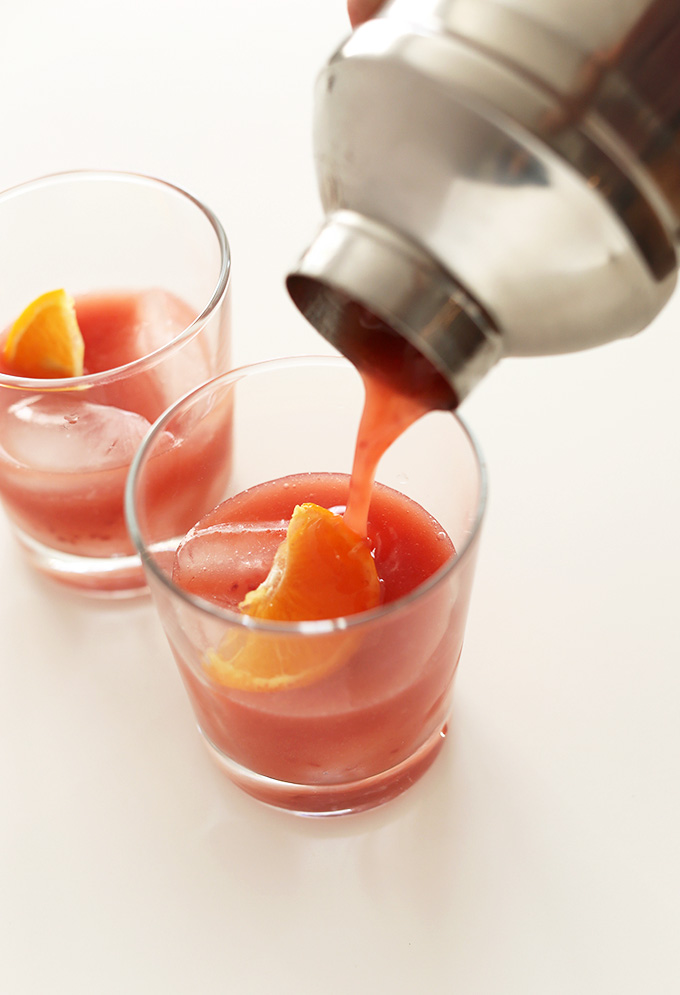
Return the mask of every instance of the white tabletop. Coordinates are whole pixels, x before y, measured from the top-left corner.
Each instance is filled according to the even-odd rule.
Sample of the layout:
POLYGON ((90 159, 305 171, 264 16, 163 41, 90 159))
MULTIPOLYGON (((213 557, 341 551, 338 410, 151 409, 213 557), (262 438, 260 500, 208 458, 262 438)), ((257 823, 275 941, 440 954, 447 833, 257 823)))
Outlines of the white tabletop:
MULTIPOLYGON (((433 769, 408 793, 380 810, 340 820, 307 821, 265 808, 230 786, 205 755, 173 663, 150 603, 98 608, 57 590, 29 573, 0 517, 0 991, 9 995, 166 995, 454 992, 458 995, 665 995, 676 991, 680 972, 680 463, 678 391, 680 299, 677 295, 650 329, 635 339, 569 358, 505 361, 462 409, 488 457, 491 494, 449 739, 433 769)), ((233 253, 234 348, 238 363, 289 353, 330 351, 287 300, 282 279, 322 217, 313 176, 310 121, 313 77, 348 28, 342 0, 120 0, 115 4, 29 0, 7 5, 0 34, 0 187, 64 168, 107 167, 153 173, 187 187, 211 205, 225 222, 233 253)))

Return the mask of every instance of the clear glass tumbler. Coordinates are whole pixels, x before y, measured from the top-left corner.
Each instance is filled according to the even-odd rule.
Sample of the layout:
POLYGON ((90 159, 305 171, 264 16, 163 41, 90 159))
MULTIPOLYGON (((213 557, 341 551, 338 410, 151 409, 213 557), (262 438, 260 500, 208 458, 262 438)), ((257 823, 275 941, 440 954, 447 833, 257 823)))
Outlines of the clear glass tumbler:
POLYGON ((309 622, 263 622, 216 601, 249 576, 257 583, 266 573, 294 505, 309 500, 338 510, 344 507, 364 390, 356 370, 343 359, 311 357, 269 361, 222 375, 179 401, 156 423, 133 461, 126 494, 127 523, 146 570, 149 585, 203 737, 212 755, 235 783, 261 801, 304 815, 328 815, 355 812, 377 805, 401 793, 428 768, 443 744, 450 709, 453 680, 461 652, 485 499, 485 473, 476 444, 459 418, 451 412, 433 412, 418 420, 388 451, 381 461, 369 517, 369 531, 378 535, 376 554, 387 570, 406 575, 421 555, 418 522, 425 522, 424 544, 452 540, 456 552, 415 588, 373 610, 349 617, 309 622), (169 485, 159 492, 155 479, 157 461, 192 459, 205 418, 233 408, 233 472, 217 498, 243 510, 219 526, 184 537, 173 528, 176 506, 198 523, 218 502, 204 485, 220 471, 214 462, 201 464, 201 481, 179 473, 167 475, 169 485), (281 665, 282 677, 255 687, 238 686, 213 670, 214 653, 237 652, 245 643, 281 665), (296 683, 286 676, 286 660, 314 660, 313 678, 296 683), (183 583, 188 562, 193 582, 183 583))
MULTIPOLYGON (((132 457, 149 427, 168 406, 189 390, 229 368, 229 246, 220 222, 210 210, 188 193, 166 182, 140 175, 112 172, 78 171, 40 178, 0 193, 0 418, 0 499, 30 564, 56 580, 89 594, 124 597, 145 590, 144 572, 126 531, 123 510, 124 484, 132 457), (14 376, 1 351, 10 327, 30 302, 45 292, 62 288, 75 299, 76 313, 85 341, 84 376, 41 380, 14 376)), ((225 425, 215 438, 203 438, 206 460, 217 447, 224 462, 225 425)), ((199 456, 184 469, 191 474, 199 456)))

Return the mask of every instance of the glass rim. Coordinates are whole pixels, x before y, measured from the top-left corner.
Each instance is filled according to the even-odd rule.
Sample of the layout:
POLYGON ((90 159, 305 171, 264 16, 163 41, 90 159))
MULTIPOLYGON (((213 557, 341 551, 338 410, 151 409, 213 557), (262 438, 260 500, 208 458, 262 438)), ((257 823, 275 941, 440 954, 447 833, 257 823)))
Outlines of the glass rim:
POLYGON ((42 188, 75 181, 105 181, 137 184, 141 186, 157 187, 190 203, 199 209, 211 226, 217 239, 220 253, 220 267, 216 282, 207 303, 193 321, 171 340, 152 352, 120 366, 96 373, 73 377, 40 379, 14 376, 0 372, 0 386, 37 392, 80 390, 117 380, 155 365, 167 354, 173 352, 195 335, 222 302, 229 286, 231 270, 231 255, 229 243, 224 229, 217 215, 197 197, 174 183, 153 176, 131 171, 80 169, 53 173, 22 182, 0 191, 0 210, 6 201, 42 188))
POLYGON ((124 510, 128 532, 145 568, 172 594, 185 603, 216 618, 248 630, 291 636, 296 634, 321 635, 366 625, 396 614, 422 598, 468 560, 481 528, 487 503, 488 483, 486 464, 478 442, 466 423, 456 411, 448 412, 462 431, 470 446, 477 470, 479 483, 475 517, 461 549, 426 580, 404 596, 370 610, 338 618, 295 622, 265 620, 238 613, 186 591, 175 583, 169 575, 158 567, 141 534, 136 512, 137 480, 147 452, 177 412, 206 390, 242 380, 245 376, 296 367, 326 366, 338 369, 355 369, 347 359, 338 356, 300 355, 245 364, 217 376, 193 389, 171 405, 153 424, 142 441, 131 463, 126 482, 124 498, 124 510))

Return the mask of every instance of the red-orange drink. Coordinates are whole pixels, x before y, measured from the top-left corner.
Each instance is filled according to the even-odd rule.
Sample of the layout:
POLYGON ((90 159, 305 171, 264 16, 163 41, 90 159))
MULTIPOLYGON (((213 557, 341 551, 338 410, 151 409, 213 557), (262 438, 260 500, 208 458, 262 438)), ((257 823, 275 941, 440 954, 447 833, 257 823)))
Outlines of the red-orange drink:
MULTIPOLYGON (((27 562, 45 575, 87 593, 123 596, 145 591, 146 584, 139 557, 127 537, 123 512, 124 484, 133 454, 155 418, 186 392, 229 368, 229 288, 231 261, 226 235, 218 218, 193 195, 159 179, 131 173, 95 170, 79 170, 42 177, 0 192, 0 229, 5 234, 0 308, 0 497, 27 562)), ((221 435, 214 414, 180 456, 174 441, 166 434, 153 471, 171 491, 175 472, 190 480, 203 457, 224 475, 229 471, 229 412, 223 409, 221 435)), ((173 509, 164 508, 165 519, 189 527, 193 519, 182 519, 179 496, 173 509)))
MULTIPOLYGON (((91 558, 126 557, 135 553, 124 523, 123 493, 130 462, 151 424, 173 400, 212 375, 205 340, 199 336, 158 365, 129 366, 163 348, 193 322, 196 312, 176 297, 159 289, 142 292, 87 295, 76 299, 76 314, 85 344, 85 376, 127 369, 82 386, 74 381, 74 389, 32 391, 29 387, 0 390, 0 494, 6 511, 25 542, 35 542, 54 551, 91 558)), ((198 464, 209 464, 215 473, 229 473, 228 423, 207 427, 193 449, 172 460, 172 472, 193 475, 198 464)), ((113 584, 105 575, 83 586, 106 590, 113 584)), ((176 525, 179 531, 192 523, 176 505, 176 525)), ((158 489, 165 487, 163 458, 158 458, 158 489)), ((126 588, 131 581, 131 574, 121 575, 112 587, 126 588)), ((0 357, 0 373, 10 377, 13 371, 0 357)), ((140 568, 131 568, 139 586, 144 584, 140 568)), ((173 440, 169 435, 165 444, 170 450, 173 440)), ((214 480, 209 486, 219 492, 214 480)))
MULTIPOLYGON (((402 620, 361 637, 338 668, 308 685, 271 693, 232 690, 195 675, 177 647, 173 648, 203 731, 214 746, 241 765, 266 777, 301 784, 335 784, 372 777, 401 763, 422 745, 425 715, 444 723, 455 659, 460 651, 460 632, 448 627, 448 605, 430 597, 419 608, 408 611, 402 620), (410 644, 417 649, 418 667, 414 667, 414 655, 404 649, 410 644), (424 644, 431 648, 422 659, 424 644)), ((178 550, 172 578, 181 588, 236 611, 244 595, 264 579, 296 504, 307 500, 342 512, 347 500, 349 481, 346 475, 320 474, 282 478, 251 489, 221 504, 191 531, 178 550)), ((374 488, 368 522, 368 533, 382 587, 383 605, 405 597, 440 569, 456 553, 445 531, 425 510, 396 491, 379 485, 374 488)))
MULTIPOLYGON (((134 462, 127 493, 128 523, 147 570, 148 580, 200 728, 212 754, 233 781, 260 800, 303 814, 356 812, 392 798, 414 782, 432 762, 443 743, 455 673, 462 646, 484 496, 483 476, 475 445, 452 412, 435 412, 403 429, 417 414, 411 401, 407 418, 397 417, 400 404, 375 428, 381 445, 358 447, 353 478, 363 480, 347 514, 351 476, 337 469, 351 464, 362 401, 361 384, 353 367, 341 360, 302 358, 263 363, 219 377, 173 407, 154 428, 134 462), (149 474, 166 431, 190 447, 197 411, 228 399, 234 402, 234 472, 217 506, 195 505, 195 526, 178 542, 159 525, 149 474), (347 527, 363 530, 361 486, 369 487, 365 536, 347 527), (332 613, 335 590, 338 604, 352 604, 344 618, 332 613), (394 437, 379 467, 379 483, 372 485, 376 459, 394 437), (296 506, 304 513, 308 529, 294 528, 296 506), (306 577, 314 584, 313 596, 304 601, 306 577), (327 617, 311 613, 321 604, 330 606, 327 617), (365 590, 369 605, 347 593, 365 590)), ((368 402, 360 435, 373 423, 368 402)), ((373 414, 390 412, 378 399, 373 414)))

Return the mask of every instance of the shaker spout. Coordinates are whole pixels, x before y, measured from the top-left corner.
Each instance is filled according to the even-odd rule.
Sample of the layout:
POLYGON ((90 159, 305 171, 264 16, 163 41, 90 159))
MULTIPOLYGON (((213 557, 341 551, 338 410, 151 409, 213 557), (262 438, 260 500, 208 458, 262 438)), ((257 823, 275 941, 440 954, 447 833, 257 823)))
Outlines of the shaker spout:
POLYGON ((342 210, 330 215, 294 270, 287 276, 287 288, 294 302, 311 324, 333 345, 361 370, 387 379, 403 393, 425 395, 435 408, 455 408, 501 356, 501 340, 491 319, 435 258, 398 231, 354 211, 342 210))

